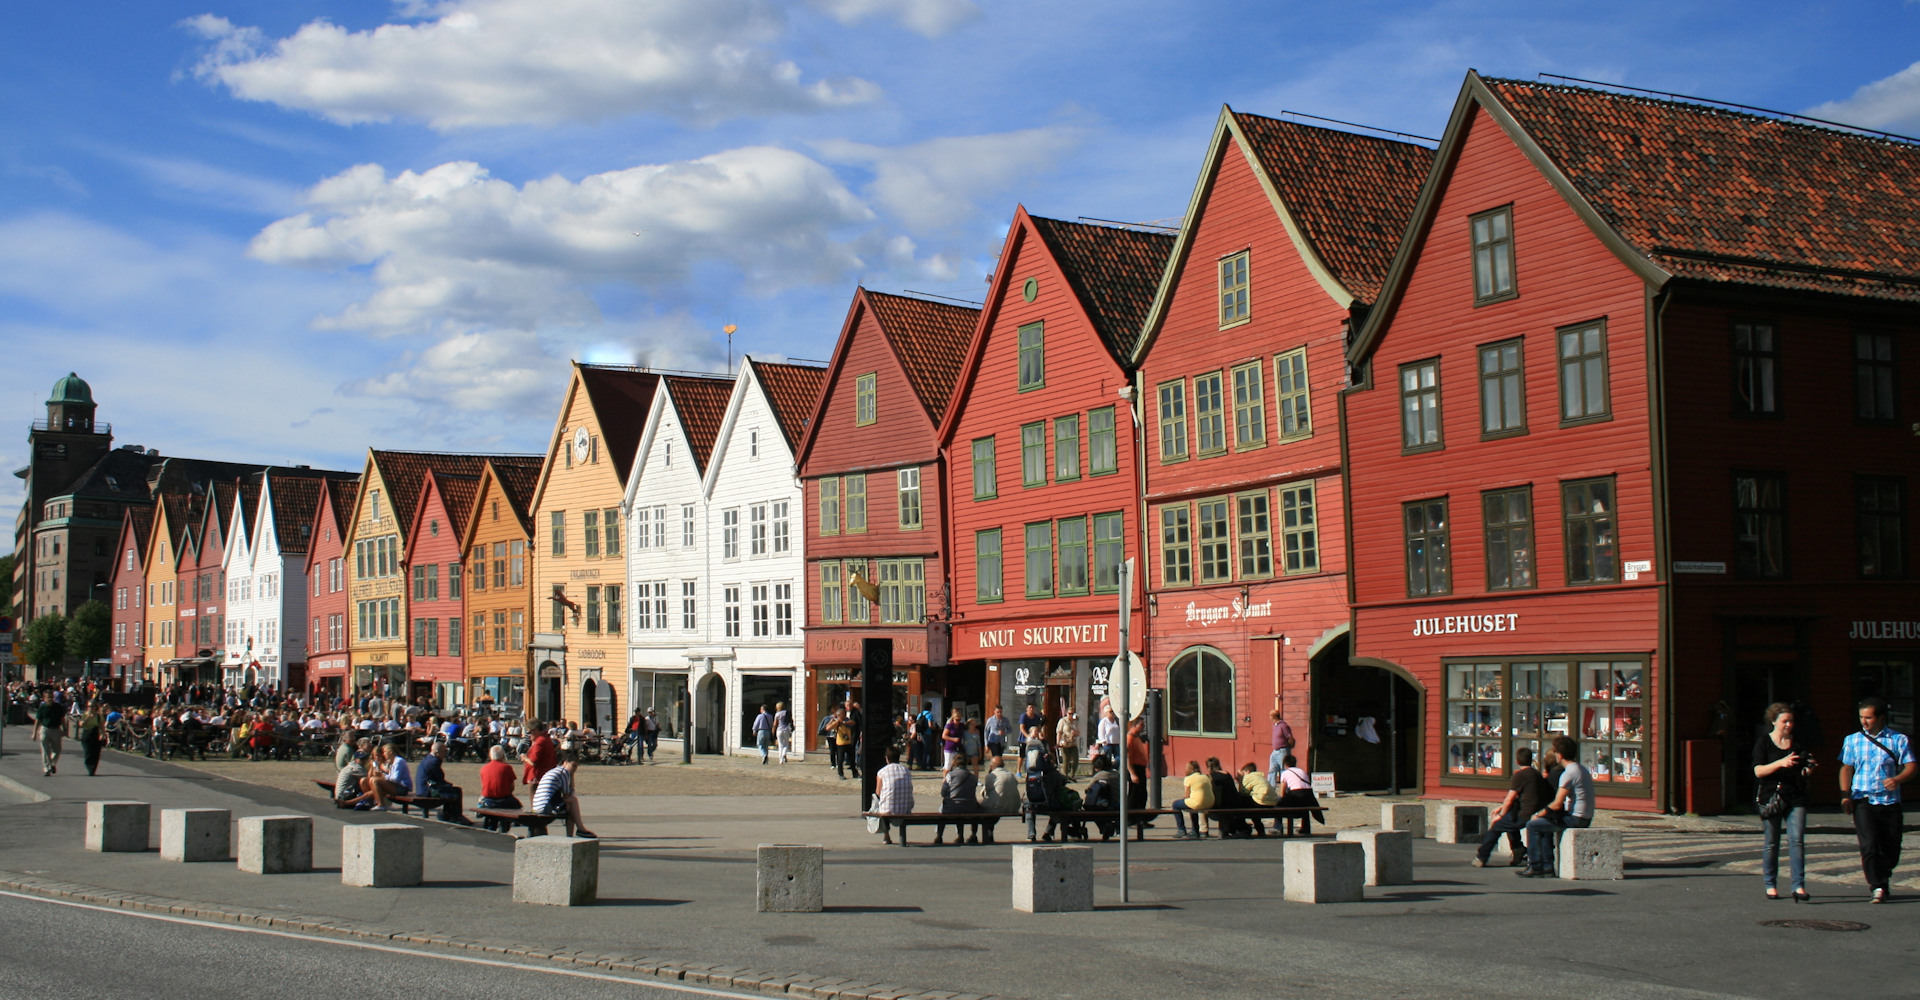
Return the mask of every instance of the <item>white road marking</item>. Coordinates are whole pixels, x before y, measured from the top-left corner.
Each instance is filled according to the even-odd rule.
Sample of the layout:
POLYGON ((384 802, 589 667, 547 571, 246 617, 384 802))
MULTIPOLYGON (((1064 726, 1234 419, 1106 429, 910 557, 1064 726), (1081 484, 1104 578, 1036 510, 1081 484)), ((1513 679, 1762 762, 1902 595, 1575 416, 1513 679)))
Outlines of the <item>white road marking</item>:
POLYGON ((644 979, 570 969, 545 967, 514 962, 457 955, 286 931, 206 921, 190 918, 0 890, 0 897, 4 897, 216 930, 287 938, 324 944, 484 966, 642 986, 682 993, 742 1000, 762 1000, 766 994, 747 994, 687 985, 666 980, 644 979))

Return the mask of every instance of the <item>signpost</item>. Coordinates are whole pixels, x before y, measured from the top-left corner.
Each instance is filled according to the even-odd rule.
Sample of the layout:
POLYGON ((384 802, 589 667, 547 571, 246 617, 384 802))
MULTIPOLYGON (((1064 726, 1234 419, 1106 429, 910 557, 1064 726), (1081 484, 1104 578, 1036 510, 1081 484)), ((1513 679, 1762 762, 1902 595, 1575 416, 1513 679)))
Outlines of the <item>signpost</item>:
MULTIPOLYGON (((1131 586, 1135 562, 1128 558, 1119 568, 1119 644, 1108 690, 1117 701, 1117 716, 1122 720, 1130 720, 1129 701, 1135 682, 1129 638, 1131 586)), ((1129 832, 1127 817, 1129 769, 1127 765, 1126 740, 1123 728, 1119 766, 1117 772, 1119 793, 1118 812, 1120 894, 1123 903, 1130 902, 1129 887, 1128 850, 1129 832)))

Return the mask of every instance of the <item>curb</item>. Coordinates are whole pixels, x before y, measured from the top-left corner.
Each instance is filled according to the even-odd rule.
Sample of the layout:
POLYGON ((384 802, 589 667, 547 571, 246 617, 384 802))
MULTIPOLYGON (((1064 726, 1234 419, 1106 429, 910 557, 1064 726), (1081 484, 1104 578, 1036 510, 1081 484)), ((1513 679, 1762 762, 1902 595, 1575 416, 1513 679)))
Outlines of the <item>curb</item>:
POLYGON ((495 939, 464 940, 425 930, 409 930, 354 923, 324 916, 256 913, 223 906, 114 890, 0 870, 0 888, 30 895, 218 922, 392 943, 433 946, 520 959, 543 960, 608 970, 643 977, 817 1000, 1019 1000, 1003 996, 918 988, 846 978, 668 961, 642 956, 590 953, 579 949, 538 947, 495 939))
POLYGON ((46 802, 51 800, 51 796, 44 792, 37 790, 4 775, 0 775, 0 787, 25 797, 32 803, 46 802))

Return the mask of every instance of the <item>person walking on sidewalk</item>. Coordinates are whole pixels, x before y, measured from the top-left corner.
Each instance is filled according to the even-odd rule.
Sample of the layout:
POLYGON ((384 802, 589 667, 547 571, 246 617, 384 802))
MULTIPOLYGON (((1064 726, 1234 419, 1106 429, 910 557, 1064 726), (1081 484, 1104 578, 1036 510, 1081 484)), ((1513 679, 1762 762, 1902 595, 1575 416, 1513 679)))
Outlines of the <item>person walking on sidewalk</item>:
POLYGON ((1804 840, 1806 821, 1806 777, 1815 765, 1814 759, 1795 737, 1795 718, 1788 703, 1775 703, 1767 708, 1764 717, 1771 730, 1756 738, 1752 763, 1757 782, 1756 801, 1761 805, 1763 822, 1762 869, 1767 899, 1779 899, 1776 882, 1781 837, 1784 832, 1788 841, 1792 894, 1796 902, 1811 899, 1805 888, 1804 840), (1767 807, 1777 795, 1785 811, 1773 816, 1767 815, 1767 807))
POLYGON ((1522 833, 1529 818, 1539 812, 1548 797, 1548 786, 1544 777, 1533 766, 1534 755, 1531 747, 1521 747, 1515 751, 1516 769, 1505 796, 1490 818, 1488 830, 1482 839, 1473 862, 1473 867, 1486 867, 1495 846, 1503 835, 1507 839, 1511 866, 1518 868, 1527 864, 1527 855, 1522 842, 1522 833))
POLYGON ((858 762, 854 759, 855 739, 854 729, 845 707, 837 708, 830 722, 835 771, 843 781, 846 777, 845 771, 848 766, 853 767, 855 779, 859 778, 858 762))
POLYGON ((99 703, 95 702, 90 705, 80 721, 77 734, 83 750, 83 761, 89 776, 95 776, 105 742, 105 723, 99 703))
POLYGON ((1066 706, 1055 727, 1055 740, 1063 772, 1070 778, 1075 777, 1080 761, 1080 743, 1079 716, 1070 706, 1066 706))
POLYGON ((1903 819, 1901 785, 1915 776, 1916 760, 1908 737, 1886 727, 1887 704, 1875 696, 1859 702, 1858 716, 1860 729, 1844 739, 1841 752, 1840 786, 1846 798, 1843 805, 1853 818, 1865 875, 1873 903, 1885 903, 1890 897, 1889 882, 1900 857, 1903 819))
POLYGON ((51 776, 56 773, 58 760, 62 750, 62 730, 67 713, 65 705, 55 699, 53 690, 42 691, 41 702, 35 708, 33 716, 35 740, 40 744, 44 776, 51 776))
POLYGON ((1578 746, 1571 737, 1559 736, 1552 740, 1552 754, 1562 765, 1557 791, 1551 802, 1526 823, 1528 867, 1516 873, 1522 877, 1538 878, 1553 877, 1557 841, 1562 829, 1590 827, 1594 813, 1594 784, 1590 773, 1578 760, 1578 746))
POLYGON ((761 763, 765 766, 769 761, 769 754, 773 743, 774 729, 774 718, 767 705, 762 704, 752 724, 752 729, 756 746, 761 754, 761 763))
POLYGON ((795 722, 792 713, 783 702, 777 704, 774 716, 774 727, 776 746, 782 766, 788 762, 789 753, 796 749, 794 745, 795 722))

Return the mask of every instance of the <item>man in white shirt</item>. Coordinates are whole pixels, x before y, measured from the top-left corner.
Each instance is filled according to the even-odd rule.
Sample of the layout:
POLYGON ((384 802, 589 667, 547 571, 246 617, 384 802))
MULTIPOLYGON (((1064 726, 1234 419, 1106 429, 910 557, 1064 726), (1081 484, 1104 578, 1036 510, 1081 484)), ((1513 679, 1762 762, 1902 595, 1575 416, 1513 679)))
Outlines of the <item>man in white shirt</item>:
POLYGON ((880 817, 884 844, 894 844, 891 833, 894 826, 898 826, 901 832, 901 846, 906 844, 905 820, 889 820, 884 817, 909 815, 914 811, 914 798, 911 774, 905 766, 899 763, 899 750, 889 746, 884 753, 886 764, 876 775, 876 788, 871 810, 873 814, 880 817))
POLYGON ((1551 742, 1552 752, 1563 767, 1554 799, 1526 823, 1528 867, 1515 873, 1520 877, 1537 878, 1554 877, 1554 854, 1561 829, 1590 827, 1594 813, 1594 784, 1591 774, 1578 760, 1577 744, 1568 736, 1557 736, 1551 742))

